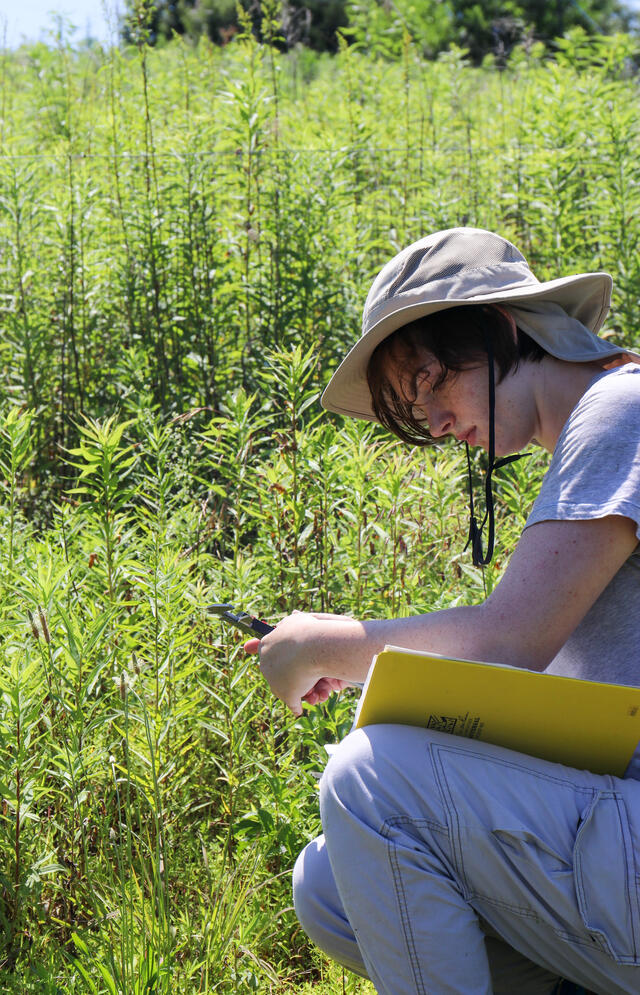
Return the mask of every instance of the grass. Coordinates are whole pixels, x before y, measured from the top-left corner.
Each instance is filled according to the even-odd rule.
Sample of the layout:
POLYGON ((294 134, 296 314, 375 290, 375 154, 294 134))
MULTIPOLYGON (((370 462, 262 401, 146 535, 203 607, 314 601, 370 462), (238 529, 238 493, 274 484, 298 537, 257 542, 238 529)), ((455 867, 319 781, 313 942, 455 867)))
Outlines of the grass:
MULTIPOLYGON (((46 528, 36 534, 22 504, 29 495, 21 476, 8 483, 2 530, 7 568, 3 573, 0 756, 3 768, 1 833, 3 933, 0 970, 32 991, 30 978, 55 980, 62 991, 244 991, 268 983, 274 992, 300 985, 306 976, 336 978, 308 949, 290 908, 289 873, 298 851, 318 829, 315 775, 325 763, 324 743, 339 740, 350 728, 355 698, 348 692, 298 719, 286 715, 257 678, 255 660, 242 654, 239 637, 207 616, 206 603, 225 596, 273 620, 292 603, 315 606, 321 585, 329 609, 379 615, 391 598, 397 613, 419 610, 457 597, 464 574, 457 554, 447 563, 438 555, 451 524, 464 520, 464 501, 454 488, 462 467, 443 454, 430 457, 378 440, 370 427, 295 426, 296 451, 284 440, 268 461, 254 458, 247 439, 225 486, 223 437, 231 444, 251 428, 260 433, 260 419, 241 421, 237 404, 211 422, 192 443, 215 469, 218 482, 204 501, 200 478, 189 478, 178 458, 186 423, 86 421, 64 465, 71 478, 46 528), (147 445, 129 441, 144 431, 147 445)), ((30 448, 34 422, 10 409, 4 443, 30 448)), ((300 364, 299 390, 305 394, 305 356, 291 356, 292 377, 300 364)), ((469 597, 481 597, 481 584, 474 571, 464 583, 469 597)))
POLYGON ((2 55, 0 157, 0 358, 0 556, 0 989, 12 993, 102 993, 370 992, 371 986, 345 974, 308 946, 291 910, 289 873, 298 851, 319 829, 316 776, 326 760, 324 747, 349 731, 356 699, 349 691, 295 720, 272 699, 235 634, 207 616, 207 603, 229 599, 273 622, 294 607, 376 616, 408 614, 481 599, 496 582, 519 533, 546 463, 539 455, 500 473, 497 558, 482 575, 462 552, 467 532, 464 461, 457 449, 405 449, 372 426, 328 418, 318 409, 318 393, 358 327, 360 306, 373 272, 397 247, 431 229, 464 223, 494 227, 524 246, 540 278, 602 266, 613 271, 618 287, 607 335, 632 343, 639 324, 637 119, 630 38, 587 41, 577 33, 549 61, 534 50, 516 52, 505 71, 469 68, 459 50, 425 64, 407 41, 400 63, 388 63, 346 48, 335 58, 277 54, 246 36, 223 51, 176 42, 161 51, 73 51, 39 45, 2 55))

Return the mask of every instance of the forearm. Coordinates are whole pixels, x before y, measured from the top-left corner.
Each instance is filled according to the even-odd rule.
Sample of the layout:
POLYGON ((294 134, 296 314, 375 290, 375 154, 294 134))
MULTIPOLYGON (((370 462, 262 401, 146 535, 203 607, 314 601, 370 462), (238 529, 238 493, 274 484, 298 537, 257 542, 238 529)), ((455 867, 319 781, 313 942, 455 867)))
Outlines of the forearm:
POLYGON ((326 673, 343 680, 360 681, 364 680, 373 656, 386 645, 395 645, 417 650, 467 659, 476 659, 542 670, 549 661, 540 657, 530 640, 516 639, 506 619, 499 620, 486 604, 456 607, 423 615, 397 619, 358 621, 352 620, 332 626, 327 624, 313 649, 318 674, 324 668, 326 673))
MULTIPOLYGON (((500 607, 486 602, 476 606, 462 606, 408 618, 360 621, 350 618, 308 613, 295 613, 286 617, 259 643, 261 671, 274 692, 296 713, 300 712, 302 698, 314 703, 326 698, 331 681, 353 683, 364 681, 374 655, 390 644, 418 650, 467 659, 501 663, 541 670, 550 662, 540 650, 541 641, 536 639, 528 624, 517 626, 512 618, 502 617, 500 607)), ((254 653, 258 648, 258 639, 246 645, 254 653)))
MULTIPOLYGON (((591 521, 541 522, 526 529, 502 579, 488 599, 478 606, 462 606, 404 619, 358 621, 350 618, 296 612, 282 620, 260 643, 261 668, 274 693, 299 713, 302 700, 323 701, 332 686, 326 681, 359 682, 365 679, 372 657, 387 644, 466 659, 500 663, 541 671, 547 667, 608 583, 637 546, 635 523, 621 515, 591 521)), ((248 652, 258 651, 258 639, 247 643, 248 652)))

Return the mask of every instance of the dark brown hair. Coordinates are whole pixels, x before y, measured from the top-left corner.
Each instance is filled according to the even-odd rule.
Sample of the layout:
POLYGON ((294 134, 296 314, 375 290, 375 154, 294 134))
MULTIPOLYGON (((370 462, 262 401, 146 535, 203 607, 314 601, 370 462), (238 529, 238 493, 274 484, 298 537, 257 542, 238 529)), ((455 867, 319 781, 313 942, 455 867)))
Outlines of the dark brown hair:
POLYGON ((511 323, 502 311, 490 305, 469 305, 445 309, 409 323, 392 333, 379 344, 368 361, 367 376, 375 417, 388 429, 404 441, 416 445, 427 445, 434 442, 424 422, 417 419, 413 410, 416 397, 416 378, 424 368, 425 352, 436 358, 442 369, 432 389, 436 390, 448 378, 474 365, 487 363, 487 337, 491 343, 498 374, 498 383, 510 372, 515 371, 522 359, 539 362, 548 353, 519 328, 514 340, 511 323), (399 357, 409 386, 400 393, 389 381, 388 370, 399 357))

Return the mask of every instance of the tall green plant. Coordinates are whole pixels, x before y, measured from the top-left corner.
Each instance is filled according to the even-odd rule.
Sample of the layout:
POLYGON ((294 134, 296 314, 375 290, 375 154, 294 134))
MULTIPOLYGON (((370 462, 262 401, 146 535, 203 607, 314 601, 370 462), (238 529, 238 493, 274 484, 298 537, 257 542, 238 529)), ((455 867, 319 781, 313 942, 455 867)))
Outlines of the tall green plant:
POLYGON ((79 426, 80 444, 69 450, 69 465, 78 472, 78 482, 68 493, 88 499, 96 530, 95 561, 95 576, 104 576, 107 600, 113 604, 123 592, 126 576, 125 571, 127 564, 132 566, 123 536, 129 532, 131 524, 130 505, 133 492, 127 481, 137 458, 132 446, 122 444, 122 436, 130 422, 117 422, 114 415, 103 422, 87 419, 79 426))

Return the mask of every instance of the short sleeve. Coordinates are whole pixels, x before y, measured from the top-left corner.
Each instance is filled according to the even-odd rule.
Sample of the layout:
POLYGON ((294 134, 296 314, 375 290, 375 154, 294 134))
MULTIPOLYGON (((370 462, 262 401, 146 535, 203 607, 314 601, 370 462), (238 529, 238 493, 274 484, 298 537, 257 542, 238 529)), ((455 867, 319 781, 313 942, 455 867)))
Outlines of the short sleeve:
POLYGON ((636 523, 636 533, 640 540, 640 365, 629 365, 602 373, 593 381, 572 412, 561 433, 539 494, 524 528, 545 520, 584 520, 616 515, 628 517, 636 523))

